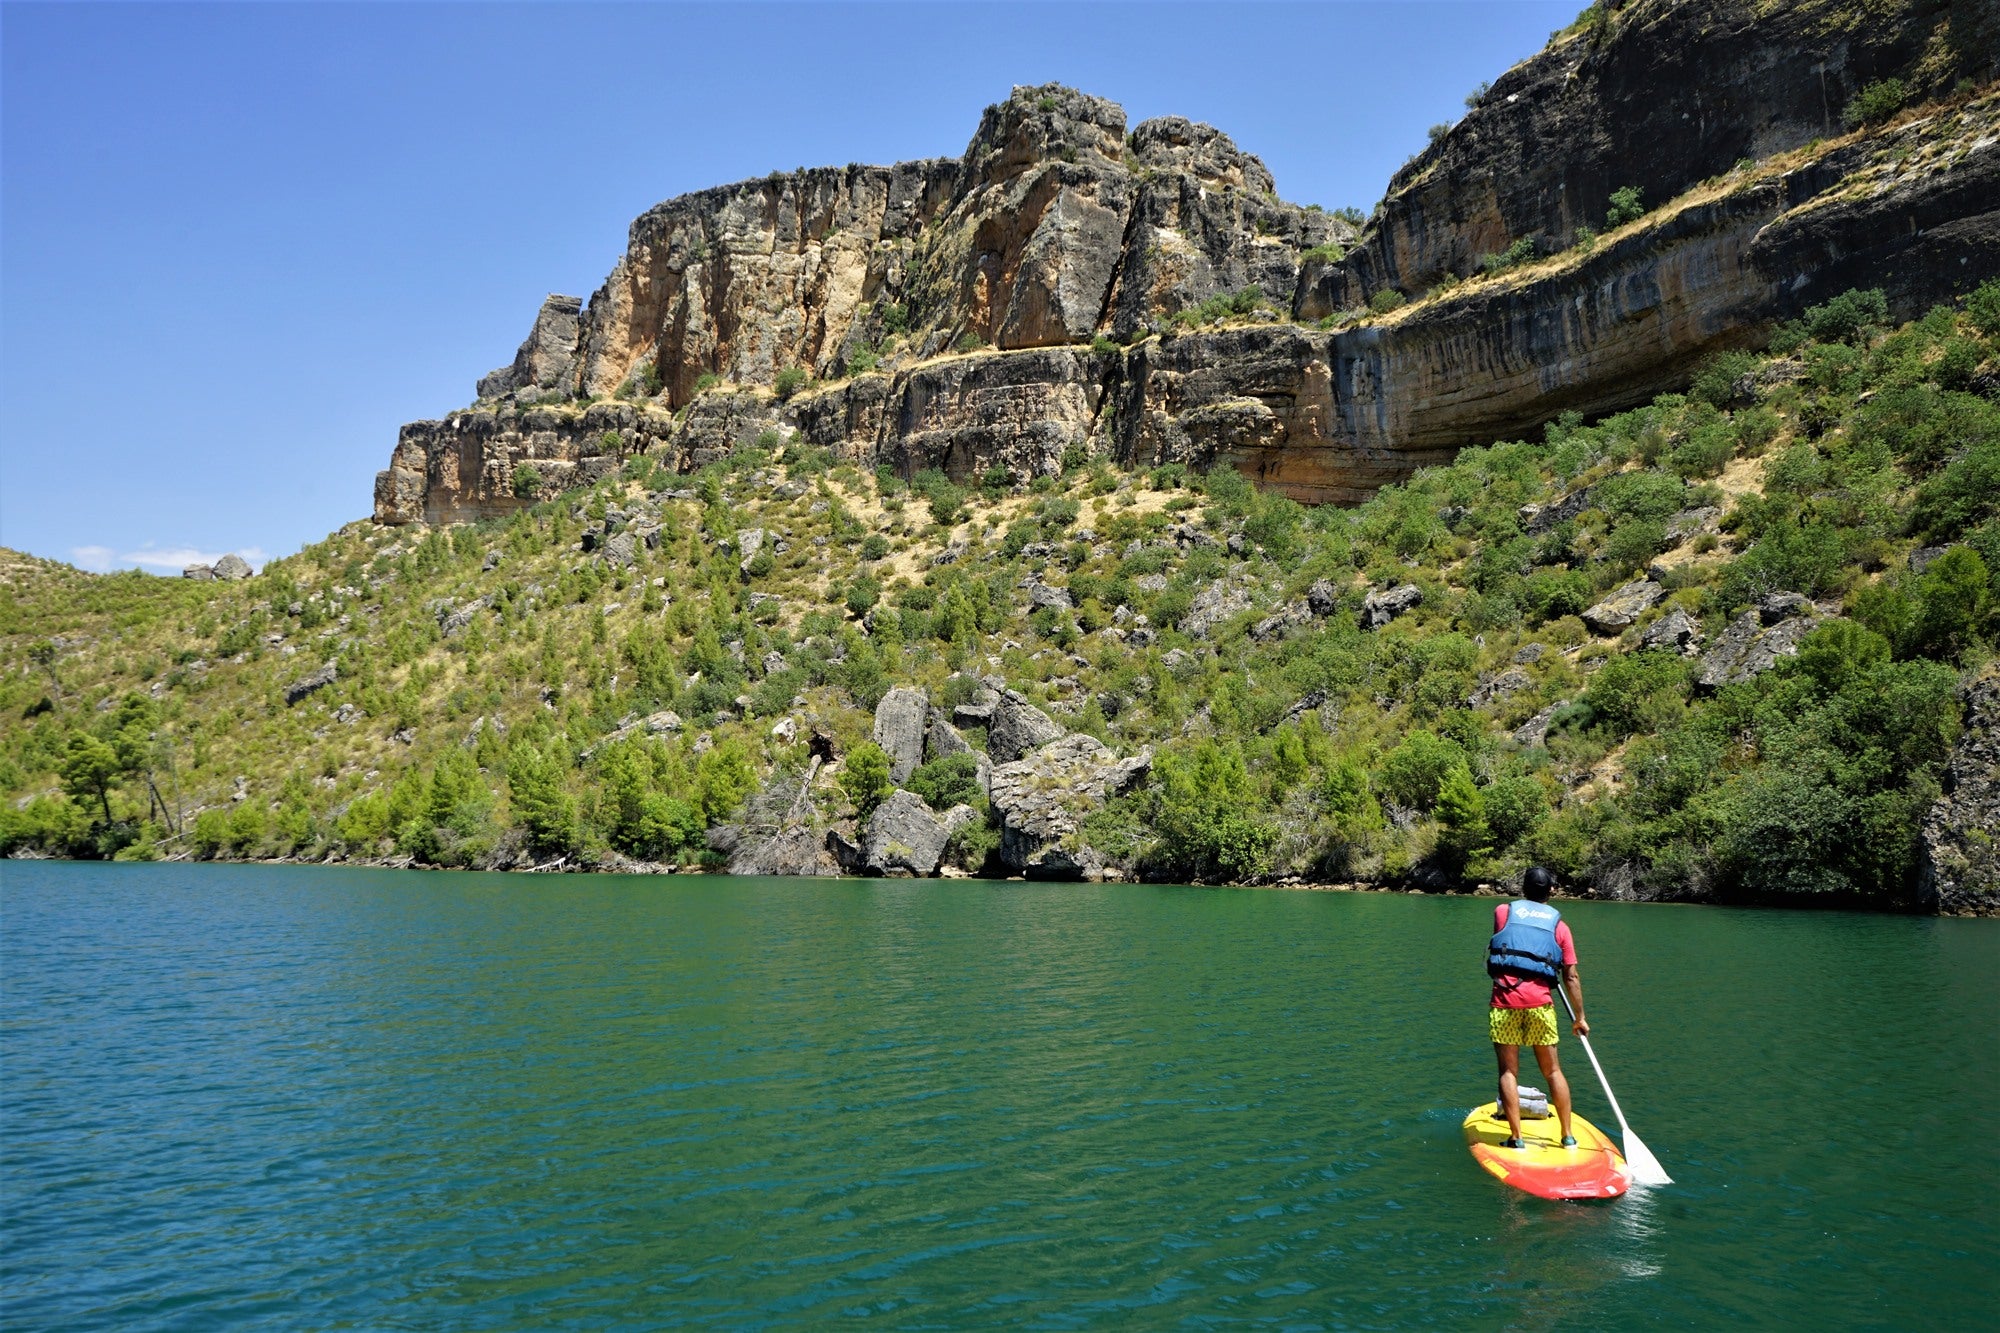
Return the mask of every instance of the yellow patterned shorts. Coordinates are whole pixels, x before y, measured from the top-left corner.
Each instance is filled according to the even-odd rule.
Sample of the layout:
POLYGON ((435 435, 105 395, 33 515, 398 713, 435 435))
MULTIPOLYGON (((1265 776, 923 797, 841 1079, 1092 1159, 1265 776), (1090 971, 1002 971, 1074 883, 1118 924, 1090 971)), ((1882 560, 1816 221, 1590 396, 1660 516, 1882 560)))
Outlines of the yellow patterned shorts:
POLYGON ((1553 1003, 1531 1008, 1508 1008, 1494 1007, 1489 1010, 1489 1024, 1491 1039, 1495 1044, 1522 1046, 1552 1046, 1558 1044, 1559 1036, 1553 1003))

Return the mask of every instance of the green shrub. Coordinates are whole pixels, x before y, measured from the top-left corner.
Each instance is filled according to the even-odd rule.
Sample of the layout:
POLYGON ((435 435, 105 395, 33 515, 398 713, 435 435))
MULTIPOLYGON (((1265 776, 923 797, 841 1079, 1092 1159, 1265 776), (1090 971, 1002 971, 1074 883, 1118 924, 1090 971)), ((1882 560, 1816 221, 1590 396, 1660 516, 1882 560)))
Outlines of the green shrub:
POLYGON ((1159 836, 1158 853, 1167 871, 1199 879, 1220 873, 1242 878, 1265 871, 1279 835, 1276 825, 1261 814, 1262 804, 1250 782, 1239 746, 1203 739, 1187 749, 1170 749, 1159 757, 1153 768, 1154 794, 1153 825, 1159 836))
POLYGON ((1506 848, 1530 836, 1548 814, 1547 793, 1539 781, 1521 774, 1495 779, 1483 791, 1485 817, 1496 846, 1506 848))
POLYGON ((861 743, 848 753, 839 777, 839 785, 864 819, 895 789, 890 779, 891 766, 888 757, 877 743, 869 741, 861 743))
POLYGON ((722 382, 719 374, 708 372, 699 376, 696 380, 693 387, 693 394, 698 395, 703 394, 716 387, 722 382))
POLYGON ((1844 122, 1850 129, 1886 121, 1909 101, 1910 91, 1902 79, 1893 77, 1874 82, 1864 87, 1848 104, 1843 113, 1844 122))
POLYGON ((1377 291, 1369 298, 1368 309, 1377 315, 1389 313, 1407 304, 1407 297, 1401 292, 1392 288, 1377 291))
POLYGON ((1805 317, 1806 330, 1813 341, 1854 343, 1862 340, 1868 332, 1883 325, 1887 319, 1887 302, 1882 289, 1850 290, 1826 303, 1809 309, 1805 317))
POLYGON ((1610 197, 1606 220, 1606 230, 1614 230, 1644 216, 1645 210, 1642 201, 1642 191, 1637 187, 1628 185, 1613 191, 1610 197))
POLYGON ((1967 313, 1974 326, 1983 334, 1989 337, 2000 335, 2000 278, 1986 280, 1967 299, 1967 313))
POLYGON ((1449 771, 1439 786, 1435 803, 1435 812, 1442 830, 1440 848, 1452 862, 1461 866, 1472 857, 1490 850, 1492 839, 1484 797, 1474 782, 1466 765, 1461 762, 1449 771))
POLYGON ((1118 342, 1106 335, 1100 333, 1092 340, 1091 349, 1094 354, 1103 356, 1118 355, 1122 354, 1123 348, 1118 342))
POLYGON ((1304 249, 1300 256, 1302 263, 1336 263, 1344 257, 1343 247, 1333 242, 1327 242, 1304 249))
POLYGON ((1589 581, 1580 571, 1562 570, 1537 570, 1522 581, 1515 598, 1537 623, 1578 615, 1595 601, 1589 581))
POLYGON ((1453 770, 1466 767, 1466 754, 1458 744, 1427 730, 1413 730, 1398 745, 1383 756, 1374 778, 1376 789, 1384 798, 1408 809, 1428 812, 1436 803, 1440 789, 1453 770))
POLYGON ((881 533, 873 533, 864 539, 860 553, 863 558, 872 561, 879 560, 890 554, 891 546, 888 538, 881 533))
POLYGON ((1537 256, 1537 249, 1534 239, 1528 235, 1516 239, 1502 252, 1485 255, 1480 261, 1480 272, 1490 275, 1533 261, 1537 256))
POLYGON ((983 796, 977 779, 978 761, 973 754, 963 753, 938 758, 922 765, 912 772, 906 784, 907 789, 923 798, 934 810, 943 811, 960 804, 972 804, 983 796))
POLYGON ((542 484, 542 477, 538 469, 531 464, 517 465, 513 470, 511 481, 511 489, 516 498, 526 501, 533 501, 538 494, 542 484))
POLYGON ((1659 731, 1678 719, 1693 682, 1690 664, 1675 654, 1657 650, 1643 650, 1614 657, 1593 676, 1580 701, 1590 709, 1596 721, 1609 727, 1615 734, 1624 735, 1636 731, 1659 731))
POLYGON ((881 589, 879 582, 871 577, 864 575, 856 578, 849 585, 845 598, 846 608, 857 617, 865 616, 879 602, 881 589))
POLYGON ((1690 386, 1689 396, 1709 403, 1717 407, 1727 406, 1735 396, 1735 384, 1756 368, 1757 362, 1750 354, 1740 351, 1724 351, 1710 356, 1703 364, 1690 386))

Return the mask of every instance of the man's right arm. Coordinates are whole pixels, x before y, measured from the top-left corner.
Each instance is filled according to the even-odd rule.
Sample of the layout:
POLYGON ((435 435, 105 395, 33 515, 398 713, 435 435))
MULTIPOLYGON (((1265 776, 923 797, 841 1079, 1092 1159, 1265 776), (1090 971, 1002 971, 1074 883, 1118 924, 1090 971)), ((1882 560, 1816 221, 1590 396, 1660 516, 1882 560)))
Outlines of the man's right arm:
POLYGON ((1588 1036, 1590 1028, 1585 1018, 1584 1000, 1578 964, 1564 964, 1562 983, 1569 999, 1573 1015, 1572 1032, 1579 1037, 1588 1036))

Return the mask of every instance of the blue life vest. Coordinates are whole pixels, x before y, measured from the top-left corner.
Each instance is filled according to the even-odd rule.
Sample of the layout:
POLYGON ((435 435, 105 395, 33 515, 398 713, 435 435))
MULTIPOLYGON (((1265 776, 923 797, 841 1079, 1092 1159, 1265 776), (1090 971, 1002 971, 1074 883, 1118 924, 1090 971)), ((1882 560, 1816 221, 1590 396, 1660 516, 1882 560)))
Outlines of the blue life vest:
POLYGON ((1561 947, 1555 933, 1560 920, 1560 913, 1550 905, 1524 900, 1510 902, 1506 924, 1489 941, 1487 969, 1491 976, 1511 976, 1553 983, 1558 980, 1563 960, 1561 947))

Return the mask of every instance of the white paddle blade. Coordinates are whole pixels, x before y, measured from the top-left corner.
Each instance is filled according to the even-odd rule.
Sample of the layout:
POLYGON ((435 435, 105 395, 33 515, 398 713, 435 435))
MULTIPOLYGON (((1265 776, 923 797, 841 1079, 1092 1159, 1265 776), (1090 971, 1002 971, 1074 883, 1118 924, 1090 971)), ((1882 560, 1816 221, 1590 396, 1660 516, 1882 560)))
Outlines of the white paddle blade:
POLYGON ((1665 1186, 1673 1183, 1671 1178, 1645 1144, 1628 1127, 1624 1136, 1625 1156, 1631 1179, 1635 1184, 1652 1187, 1665 1186))

